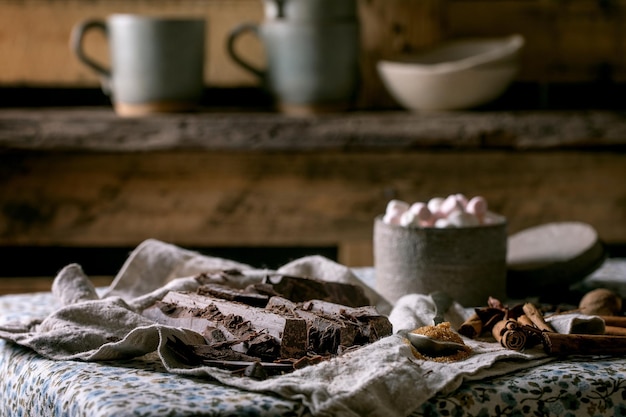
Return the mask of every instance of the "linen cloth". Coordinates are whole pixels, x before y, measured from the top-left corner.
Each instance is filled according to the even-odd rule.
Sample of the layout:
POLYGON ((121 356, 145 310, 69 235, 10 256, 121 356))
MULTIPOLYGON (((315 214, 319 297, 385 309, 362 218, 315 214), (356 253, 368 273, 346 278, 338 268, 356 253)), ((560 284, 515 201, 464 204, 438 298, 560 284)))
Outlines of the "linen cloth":
MULTIPOLYGON (((238 268, 244 272, 242 281, 233 284, 241 287, 261 279, 269 272, 231 261, 206 256, 155 240, 148 240, 139 245, 132 253, 107 291, 100 298, 79 265, 71 264, 59 272, 51 289, 63 306, 48 316, 25 323, 0 327, 0 337, 30 348, 47 358, 63 360, 102 361, 157 354, 167 371, 176 374, 208 377, 227 385, 250 391, 272 392, 289 399, 302 401, 315 416, 350 416, 407 415, 437 393, 448 393, 459 387, 463 381, 474 380, 507 373, 553 360, 538 349, 519 352, 504 349, 493 343, 465 340, 474 352, 467 360, 454 363, 441 363, 416 359, 402 337, 396 334, 333 359, 286 374, 260 381, 235 375, 229 371, 205 366, 191 366, 184 361, 168 341, 178 339, 184 343, 196 345, 206 343, 201 335, 190 330, 160 325, 142 316, 141 311, 172 290, 192 291, 199 285, 193 276, 201 272, 238 268)), ((434 301, 428 296, 412 294, 400 299, 393 308, 369 287, 363 286, 366 293, 382 312, 390 312, 390 318, 395 330, 431 324, 435 313, 434 301)), ((362 284, 349 268, 317 255, 296 260, 278 269, 279 273, 311 277, 331 281, 362 284)), ((455 326, 464 316, 464 308, 456 303, 444 317, 455 326)))

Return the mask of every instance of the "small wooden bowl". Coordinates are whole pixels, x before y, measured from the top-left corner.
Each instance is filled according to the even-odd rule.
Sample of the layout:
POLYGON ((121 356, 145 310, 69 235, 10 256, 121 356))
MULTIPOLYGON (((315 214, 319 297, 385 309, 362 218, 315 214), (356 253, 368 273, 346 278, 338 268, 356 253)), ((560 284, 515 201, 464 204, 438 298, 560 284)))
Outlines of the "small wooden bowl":
POLYGON ((507 266, 508 270, 507 279, 507 294, 513 298, 523 298, 531 296, 544 296, 558 298, 568 291, 570 285, 582 280, 594 271, 604 262, 606 255, 603 245, 596 231, 591 225, 580 222, 555 222, 535 226, 518 232, 508 237, 507 266))

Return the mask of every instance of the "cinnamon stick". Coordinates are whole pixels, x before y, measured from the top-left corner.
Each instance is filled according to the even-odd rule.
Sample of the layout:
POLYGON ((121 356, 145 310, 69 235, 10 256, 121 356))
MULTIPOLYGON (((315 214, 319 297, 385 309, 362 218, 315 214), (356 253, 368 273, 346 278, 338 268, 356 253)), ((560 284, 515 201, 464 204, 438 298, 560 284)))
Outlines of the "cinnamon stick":
POLYGON ((605 335, 620 336, 626 336, 626 328, 624 327, 610 326, 606 326, 605 324, 605 335))
POLYGON ((496 340, 505 348, 518 351, 522 350, 526 347, 527 337, 519 325, 516 320, 510 319, 502 320, 494 325, 492 329, 492 334, 496 340))
POLYGON ((523 310, 526 315, 532 322, 536 327, 543 331, 550 332, 555 332, 551 325, 546 322, 542 314, 534 305, 530 303, 523 304, 523 310))
POLYGON ((518 329, 514 330, 507 330, 503 333, 501 341, 501 345, 506 348, 511 350, 520 351, 526 348, 527 342, 527 335, 522 331, 518 329))
POLYGON ((617 327, 626 328, 626 316, 598 316, 604 320, 606 326, 610 326, 617 327))
POLYGON ((529 326, 534 327, 534 323, 529 319, 527 315, 523 314, 517 318, 518 323, 523 326, 529 326))
POLYGON ((491 330, 493 337, 497 340, 495 341, 500 342, 503 332, 507 330, 507 325, 509 321, 508 319, 503 319, 494 324, 491 330))
POLYGON ((473 313, 469 318, 465 320, 459 328, 458 333, 469 338, 473 339, 479 336, 482 332, 483 327, 483 323, 481 319, 477 313, 473 313))
POLYGON ((549 332, 544 332, 541 334, 543 341, 544 349, 548 354, 565 355, 576 354, 607 355, 621 355, 626 354, 626 336, 594 335, 564 334, 549 332))

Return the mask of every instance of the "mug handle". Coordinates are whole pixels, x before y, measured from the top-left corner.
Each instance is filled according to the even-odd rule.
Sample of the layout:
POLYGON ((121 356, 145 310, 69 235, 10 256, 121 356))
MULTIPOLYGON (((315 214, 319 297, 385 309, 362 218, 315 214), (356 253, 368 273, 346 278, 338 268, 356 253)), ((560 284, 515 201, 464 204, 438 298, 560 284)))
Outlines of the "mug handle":
POLYGON ((235 49, 235 43, 237 38, 244 33, 251 32, 258 37, 259 35, 258 25, 254 23, 244 23, 237 26, 229 32, 227 40, 227 51, 230 56, 235 62, 248 71, 260 78, 265 79, 265 72, 252 65, 247 61, 241 58, 235 49))
POLYGON ((85 35, 88 31, 93 29, 102 31, 107 38, 108 32, 107 27, 104 21, 100 20, 86 20, 75 25, 72 31, 70 39, 70 47, 80 61, 98 73, 101 78, 102 88, 106 95, 110 93, 111 70, 89 57, 85 52, 83 48, 83 42, 85 35))

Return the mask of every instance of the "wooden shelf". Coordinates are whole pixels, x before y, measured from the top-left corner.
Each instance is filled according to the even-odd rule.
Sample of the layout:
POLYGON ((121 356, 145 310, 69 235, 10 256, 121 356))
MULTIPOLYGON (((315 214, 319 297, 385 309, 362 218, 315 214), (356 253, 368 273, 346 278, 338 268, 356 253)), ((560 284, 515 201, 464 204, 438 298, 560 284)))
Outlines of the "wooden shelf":
POLYGON ((131 248, 150 237, 185 246, 202 248, 309 247, 337 248, 338 261, 351 266, 372 265, 372 222, 392 197, 414 202, 458 192, 486 196, 492 210, 507 216, 510 233, 546 222, 579 220, 594 225, 603 241, 612 244, 626 244, 626 113, 607 111, 545 112, 452 112, 448 113, 360 112, 297 118, 274 113, 204 111, 191 114, 176 114, 137 119, 120 119, 108 108, 1 109, 0 113, 0 249, 27 247, 131 248))
MULTIPOLYGON (((39 277, 2 277, 0 274, 0 295, 29 293, 38 292, 50 292, 54 278, 53 276, 39 277)), ((114 277, 92 276, 90 278, 94 286, 99 287, 109 286, 114 277)))
POLYGON ((144 118, 119 118, 108 108, 74 108, 14 109, 0 110, 0 150, 131 152, 190 150, 265 152, 288 151, 300 152, 317 151, 387 151, 429 149, 470 149, 477 150, 500 149, 526 150, 569 149, 626 149, 626 112, 608 111, 534 111, 436 112, 412 113, 400 111, 378 112, 360 112, 302 117, 295 117, 274 113, 202 111, 197 113, 160 115, 144 118))

